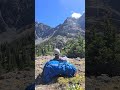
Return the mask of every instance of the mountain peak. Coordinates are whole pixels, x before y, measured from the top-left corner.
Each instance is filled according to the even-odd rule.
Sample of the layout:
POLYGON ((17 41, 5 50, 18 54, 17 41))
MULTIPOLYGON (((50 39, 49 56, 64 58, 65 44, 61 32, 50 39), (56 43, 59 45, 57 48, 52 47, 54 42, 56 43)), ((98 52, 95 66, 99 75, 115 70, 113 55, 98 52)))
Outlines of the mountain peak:
POLYGON ((50 28, 50 27, 40 23, 38 23, 38 28, 37 26, 35 30, 36 32, 36 44, 38 40, 40 42, 38 42, 39 44, 45 41, 50 39, 57 38, 56 40, 59 38, 64 38, 65 40, 65 41, 71 38, 71 39, 73 38, 77 38, 75 37, 79 35, 83 36, 85 35, 85 31, 84 33, 85 27, 84 29, 85 24, 84 26, 85 22, 84 24, 85 20, 84 22, 85 18, 83 14, 80 18, 71 17, 67 17, 67 19, 63 22, 65 23, 60 24, 54 28, 50 28))
POLYGON ((64 22, 64 24, 76 23, 78 19, 72 17, 68 17, 64 22))

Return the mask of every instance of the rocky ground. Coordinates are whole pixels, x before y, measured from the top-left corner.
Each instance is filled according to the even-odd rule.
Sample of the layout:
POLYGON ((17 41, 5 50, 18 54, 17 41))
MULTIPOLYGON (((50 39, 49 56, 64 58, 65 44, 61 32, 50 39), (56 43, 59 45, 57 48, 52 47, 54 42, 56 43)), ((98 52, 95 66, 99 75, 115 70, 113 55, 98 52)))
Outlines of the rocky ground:
MULTIPOLYGON (((56 79, 57 78, 53 79, 53 81, 52 82, 46 85, 42 84, 41 79, 41 74, 43 70, 43 68, 46 62, 49 61, 49 60, 55 58, 52 56, 40 56, 42 57, 37 57, 35 61, 35 71, 36 85, 36 90, 66 90, 66 89, 69 84, 70 80, 72 80, 72 83, 76 78, 76 77, 69 79, 69 80, 66 78, 60 77, 56 79), (68 80, 68 82, 66 81, 68 80)), ((68 61, 75 65, 77 67, 78 73, 78 77, 81 78, 79 77, 84 77, 85 69, 85 60, 83 59, 77 58, 75 59, 69 58, 68 61)), ((80 84, 80 87, 84 88, 80 90, 84 90, 85 84, 84 86, 84 81, 78 84, 80 84)))
POLYGON ((108 75, 104 74, 100 75, 102 76, 98 76, 96 77, 92 76, 88 78, 89 77, 84 78, 86 79, 86 85, 85 83, 86 87, 86 90, 120 90, 120 76, 109 77, 108 75))
POLYGON ((95 77, 93 76, 84 78, 85 72, 85 61, 84 59, 76 58, 69 58, 68 61, 75 65, 77 67, 78 73, 76 77, 70 78, 65 78, 61 77, 53 79, 53 81, 48 84, 43 84, 41 80, 41 74, 43 70, 43 68, 46 62, 53 58, 53 56, 40 56, 42 57, 37 57, 35 61, 35 71, 32 69, 27 68, 23 71, 18 71, 16 70, 3 75, 0 75, 0 90, 24 90, 26 86, 27 86, 31 83, 35 81, 33 80, 36 79, 36 90, 84 90, 84 87, 86 90, 120 90, 120 76, 109 77, 108 75, 104 74, 103 74, 100 76, 95 77), (35 78, 33 78, 34 76, 34 72, 35 74, 35 78), (86 84, 86 88, 85 88, 85 84, 86 84), (76 82, 77 84, 77 85, 75 84, 76 82), (84 81, 86 80, 87 82, 84 81), (72 85, 72 89, 71 87, 72 85), (74 87, 76 88, 73 88, 74 87))
POLYGON ((85 61, 84 59, 76 58, 69 58, 68 61, 75 65, 77 67, 78 73, 78 77, 76 77, 69 79, 64 78, 66 79, 62 78, 64 77, 60 77, 56 80, 57 79, 52 79, 54 80, 50 83, 46 85, 42 84, 41 79, 41 74, 44 66, 47 61, 53 58, 52 56, 45 56, 41 57, 37 57, 35 63, 36 67, 35 68, 35 77, 37 80, 36 85, 35 89, 36 87, 36 90, 85 90, 83 89, 90 90, 120 90, 120 76, 109 77, 108 75, 104 74, 103 74, 100 76, 95 77, 95 76, 88 77, 84 78, 81 79, 81 76, 82 78, 85 74, 85 61), (79 83, 79 86, 78 85, 77 88, 69 88, 67 87, 70 87, 70 82, 74 83, 75 82, 79 83), (84 79, 88 82, 86 82, 82 79, 84 79), (85 86, 86 84, 86 88, 85 86), (79 87, 80 87, 79 89, 78 87, 79 87), (70 81, 71 80, 73 81, 70 81), (80 82, 81 81, 83 82, 80 82))
POLYGON ((34 69, 25 68, 27 69, 23 71, 17 71, 17 70, 1 75, 0 76, 0 90, 25 90, 25 89, 30 83, 34 82, 34 69))

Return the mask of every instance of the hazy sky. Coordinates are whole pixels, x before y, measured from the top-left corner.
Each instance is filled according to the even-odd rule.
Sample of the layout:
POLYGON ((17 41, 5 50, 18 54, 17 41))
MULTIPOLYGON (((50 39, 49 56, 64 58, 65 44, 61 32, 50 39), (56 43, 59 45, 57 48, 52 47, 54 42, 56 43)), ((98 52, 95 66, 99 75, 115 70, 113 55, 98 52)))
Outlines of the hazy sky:
POLYGON ((58 24, 63 23, 64 20, 68 17, 72 16, 78 18, 76 17, 80 17, 81 13, 82 15, 85 10, 85 0, 35 0, 35 21, 43 23, 53 27, 57 26, 58 24))

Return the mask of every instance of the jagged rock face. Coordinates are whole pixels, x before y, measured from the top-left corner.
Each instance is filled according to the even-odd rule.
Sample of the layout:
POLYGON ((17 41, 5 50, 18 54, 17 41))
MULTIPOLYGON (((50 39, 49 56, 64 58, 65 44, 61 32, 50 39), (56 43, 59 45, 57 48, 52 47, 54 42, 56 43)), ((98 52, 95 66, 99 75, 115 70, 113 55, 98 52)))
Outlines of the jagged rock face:
POLYGON ((50 30, 53 31, 50 29, 53 29, 49 26, 45 25, 41 23, 36 22, 35 25, 35 39, 42 38, 44 38, 50 36, 51 33, 50 30))
POLYGON ((29 31, 33 31, 34 26, 31 26, 31 24, 34 24, 34 5, 31 3, 34 3, 34 0, 0 0, 0 42, 1 40, 0 44, 5 42, 9 42, 9 43, 14 40, 20 37, 22 38, 23 36, 24 31, 26 34, 27 30, 29 33, 29 31))
POLYGON ((83 31, 84 29, 85 31, 85 12, 81 17, 80 19, 79 17, 78 23, 83 31))
POLYGON ((73 38, 71 37, 76 37, 77 34, 82 34, 80 35, 84 36, 84 18, 82 15, 82 18, 77 19, 70 17, 66 19, 62 25, 56 27, 55 29, 57 29, 56 33, 54 34, 57 35, 58 35, 70 37, 73 38), (82 24, 82 22, 83 22, 83 23, 82 24))
POLYGON ((0 31, 0 33, 10 30, 13 28, 15 28, 16 31, 22 27, 23 27, 30 24, 34 23, 34 6, 31 4, 35 1, 31 0, 1 0, 0 3, 0 28, 1 26, 0 31))
POLYGON ((40 42, 38 43, 40 43, 47 38, 51 37, 50 38, 50 39, 55 38, 56 38, 56 41, 59 37, 63 36, 62 37, 61 39, 65 41, 67 41, 68 38, 75 38, 79 35, 85 36, 85 14, 84 14, 79 18, 78 19, 71 17, 69 17, 63 22, 64 23, 57 26, 54 28, 52 28, 48 26, 41 23, 37 23, 36 21, 35 32, 35 37, 37 42, 38 42, 38 38, 40 42))

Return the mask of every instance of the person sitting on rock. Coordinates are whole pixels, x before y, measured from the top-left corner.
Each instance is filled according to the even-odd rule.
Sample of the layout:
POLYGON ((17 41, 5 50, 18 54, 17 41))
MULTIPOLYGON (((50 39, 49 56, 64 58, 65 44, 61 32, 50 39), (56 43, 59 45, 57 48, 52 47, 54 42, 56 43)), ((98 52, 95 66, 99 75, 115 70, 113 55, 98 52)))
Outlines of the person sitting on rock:
POLYGON ((52 59, 47 62, 46 63, 43 69, 42 75, 42 79, 43 83, 46 83, 44 84, 51 82, 53 78, 54 80, 54 77, 59 77, 60 76, 67 77, 71 77, 76 76, 77 70, 77 69, 72 63, 66 62, 69 61, 65 59, 60 57, 60 50, 56 48, 55 50, 54 48, 54 57, 55 55, 54 59, 52 59))
MULTIPOLYGON (((67 57, 66 56, 62 57, 60 57, 60 50, 57 48, 54 49, 54 54, 55 58, 52 60, 62 60, 68 62, 69 62, 67 57)), ((77 74, 77 70, 76 73, 73 75, 76 76, 77 74)))

